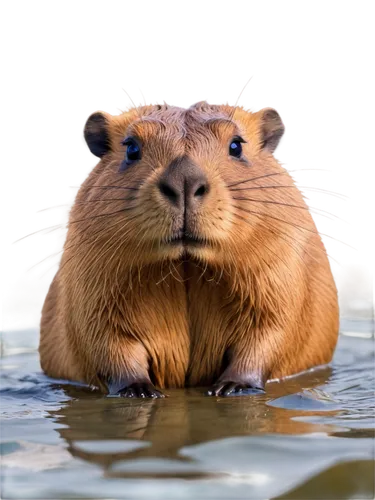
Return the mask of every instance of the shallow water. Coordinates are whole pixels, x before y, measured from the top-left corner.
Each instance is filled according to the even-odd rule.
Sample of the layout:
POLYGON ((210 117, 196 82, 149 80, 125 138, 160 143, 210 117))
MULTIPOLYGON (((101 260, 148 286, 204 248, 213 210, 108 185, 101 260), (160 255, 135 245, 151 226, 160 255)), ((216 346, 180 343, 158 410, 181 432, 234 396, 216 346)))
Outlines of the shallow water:
POLYGON ((203 397, 201 390, 169 390, 169 398, 158 400, 130 400, 114 397, 108 398, 85 387, 50 379, 41 373, 36 349, 38 338, 36 331, 10 332, 2 336, 1 412, 2 498, 48 498, 209 499, 319 499, 374 498, 374 452, 375 406, 374 389, 375 385, 374 344, 370 323, 345 321, 332 367, 311 371, 278 383, 268 383, 266 394, 216 398, 203 397))

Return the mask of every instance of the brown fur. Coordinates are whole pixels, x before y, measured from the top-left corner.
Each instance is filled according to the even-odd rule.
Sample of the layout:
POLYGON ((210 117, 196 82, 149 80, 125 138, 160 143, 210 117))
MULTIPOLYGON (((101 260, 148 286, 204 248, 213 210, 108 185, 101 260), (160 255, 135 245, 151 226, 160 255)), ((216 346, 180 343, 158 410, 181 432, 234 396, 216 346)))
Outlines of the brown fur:
POLYGON ((127 385, 139 381, 151 381, 161 388, 207 385, 220 381, 233 381, 261 388, 267 379, 283 377, 330 361, 337 341, 338 327, 337 295, 325 249, 301 194, 291 178, 272 155, 283 129, 277 114, 272 109, 251 113, 238 108, 200 103, 187 110, 165 106, 148 106, 131 110, 118 116, 105 115, 110 148, 82 185, 70 214, 68 234, 60 267, 51 285, 42 313, 40 352, 42 368, 49 376, 82 381, 102 387, 127 385), (157 181, 174 159, 186 156, 201 168, 207 177, 210 189, 201 206, 190 218, 194 233, 208 242, 205 247, 182 248, 165 244, 177 222, 157 188, 157 181), (121 143, 129 135, 139 137, 143 143, 142 160, 123 171, 119 171, 126 149, 121 143), (228 145, 236 134, 244 138, 243 150, 247 164, 229 156, 228 145))

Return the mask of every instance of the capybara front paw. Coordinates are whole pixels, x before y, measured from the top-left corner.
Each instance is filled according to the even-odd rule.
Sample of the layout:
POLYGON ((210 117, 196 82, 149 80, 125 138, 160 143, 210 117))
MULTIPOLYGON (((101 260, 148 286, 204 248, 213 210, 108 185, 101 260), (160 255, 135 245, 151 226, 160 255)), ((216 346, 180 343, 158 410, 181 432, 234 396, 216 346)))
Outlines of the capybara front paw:
POLYGON ((135 382, 117 392, 121 397, 132 398, 163 398, 166 396, 162 392, 158 391, 151 383, 143 382, 135 382))
POLYGON ((260 387, 257 387, 252 384, 245 382, 222 381, 215 384, 207 390, 207 396, 228 396, 241 393, 250 389, 251 389, 257 392, 264 392, 264 389, 260 387))

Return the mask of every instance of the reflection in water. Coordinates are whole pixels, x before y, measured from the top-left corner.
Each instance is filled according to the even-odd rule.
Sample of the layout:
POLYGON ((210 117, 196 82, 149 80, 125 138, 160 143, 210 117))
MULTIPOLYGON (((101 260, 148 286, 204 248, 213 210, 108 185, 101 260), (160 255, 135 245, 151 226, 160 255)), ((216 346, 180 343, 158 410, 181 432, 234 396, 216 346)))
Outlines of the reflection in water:
POLYGON ((341 337, 332 368, 314 370, 286 380, 267 384, 267 393, 225 398, 206 398, 201 390, 170 390, 169 398, 157 400, 135 400, 104 396, 85 387, 52 380, 41 374, 37 354, 28 348, 24 353, 16 343, 16 337, 11 337, 18 354, 1 358, 2 469, 3 498, 145 498, 182 499, 275 498, 374 498, 373 475, 374 441, 374 343, 367 339, 341 337), (359 485, 356 474, 364 475, 359 485))
POLYGON ((370 461, 357 461, 337 464, 288 493, 275 498, 274 500, 296 500, 307 499, 312 500, 347 499, 373 499, 375 476, 374 464, 370 461))
POLYGON ((94 393, 83 398, 81 392, 72 386, 65 386, 66 393, 73 398, 69 405, 60 410, 49 412, 50 416, 67 427, 59 429, 60 435, 67 441, 69 450, 73 456, 99 464, 108 470, 112 463, 119 461, 154 457, 189 461, 189 459, 180 455, 179 450, 184 447, 235 436, 266 434, 305 434, 313 432, 334 432, 342 429, 329 425, 318 425, 300 421, 292 421, 293 417, 302 416, 336 414, 338 410, 334 403, 313 397, 314 388, 327 382, 332 370, 327 367, 285 381, 267 384, 267 394, 256 394, 223 398, 214 398, 204 397, 201 390, 169 390, 169 398, 150 400, 101 397, 94 393), (142 440, 148 442, 150 446, 114 453, 85 451, 82 441, 110 440, 142 440), (301 403, 302 409, 289 408, 288 399, 292 395, 301 403), (280 404, 285 399, 286 408, 273 405, 272 401, 277 400, 280 404), (302 394, 303 389, 308 396, 302 394))

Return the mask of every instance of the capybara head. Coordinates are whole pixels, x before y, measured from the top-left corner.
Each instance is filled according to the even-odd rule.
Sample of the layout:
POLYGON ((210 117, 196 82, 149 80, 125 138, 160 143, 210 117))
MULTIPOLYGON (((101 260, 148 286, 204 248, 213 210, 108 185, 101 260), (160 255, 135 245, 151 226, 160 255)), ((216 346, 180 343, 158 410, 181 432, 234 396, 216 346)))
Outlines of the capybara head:
POLYGON ((85 127, 84 135, 91 152, 101 160, 82 185, 71 213, 70 228, 72 237, 79 236, 81 248, 84 241, 100 248, 98 259, 102 257, 104 262, 122 262, 131 266, 145 265, 160 261, 189 258, 218 268, 239 260, 237 255, 246 253, 256 259, 268 252, 277 254, 279 250, 273 250, 272 240, 288 237, 289 222, 295 215, 296 194, 301 198, 290 177, 274 158, 273 153, 284 131, 284 126, 277 112, 270 108, 254 113, 226 105, 210 105, 204 102, 187 109, 162 105, 135 108, 118 116, 97 112, 90 116, 85 127))

